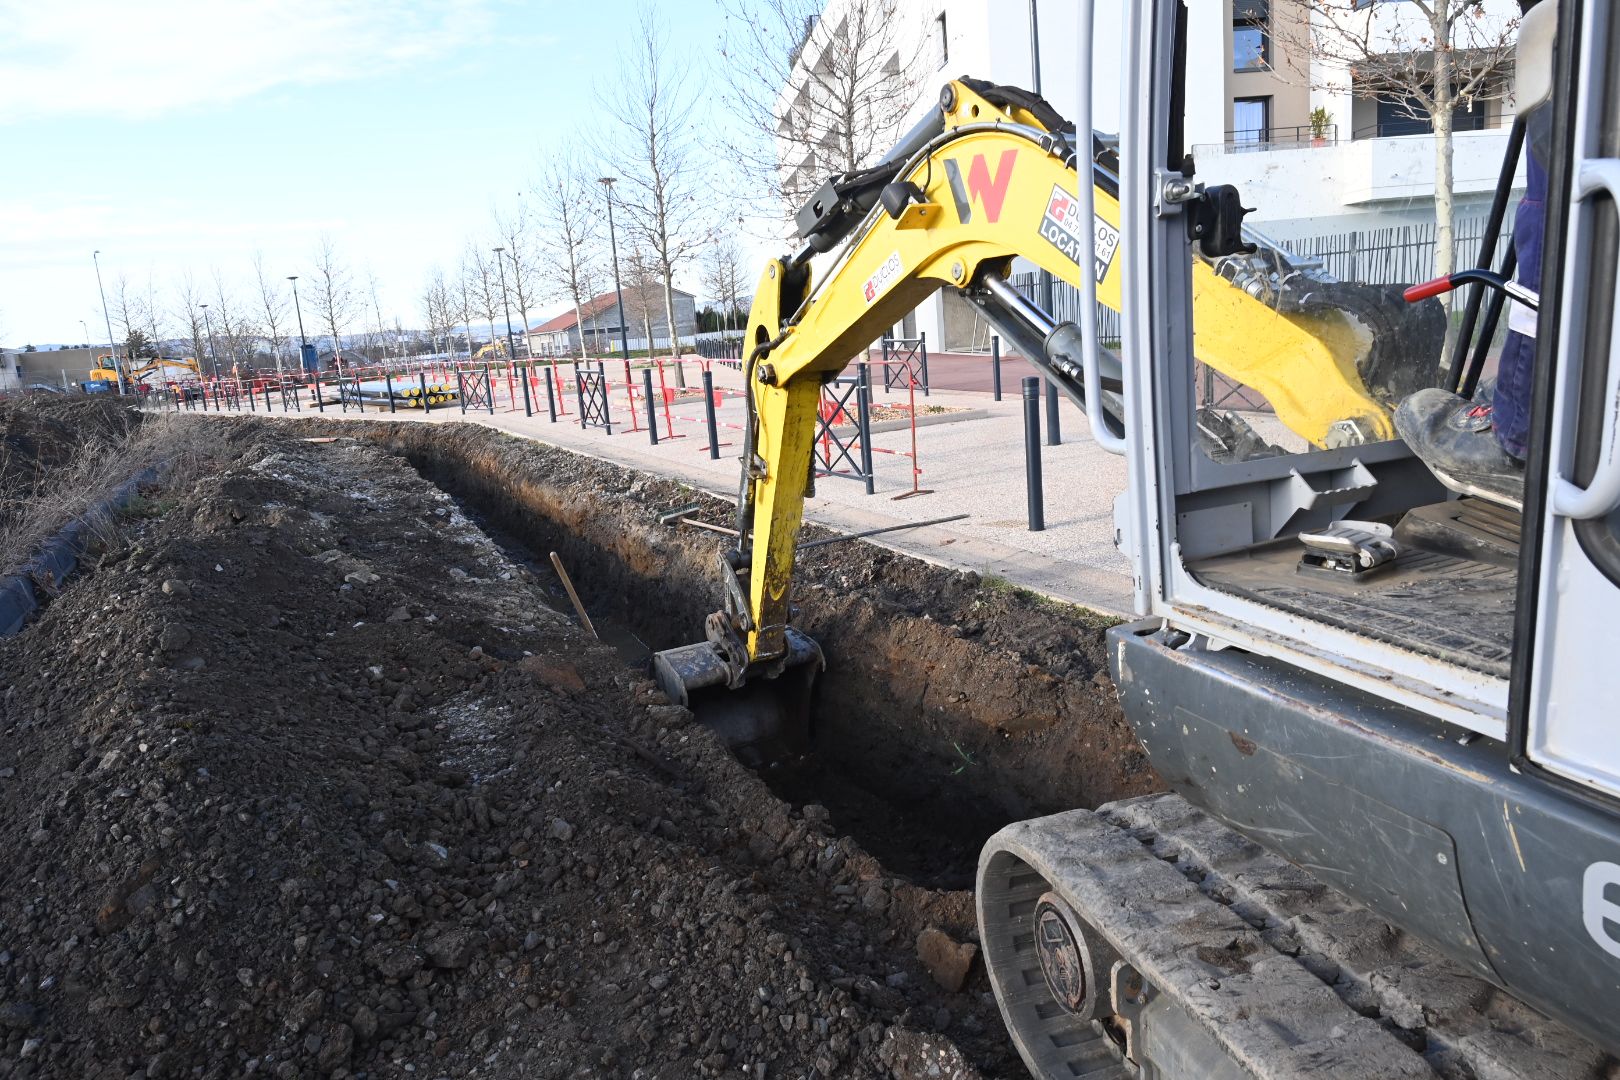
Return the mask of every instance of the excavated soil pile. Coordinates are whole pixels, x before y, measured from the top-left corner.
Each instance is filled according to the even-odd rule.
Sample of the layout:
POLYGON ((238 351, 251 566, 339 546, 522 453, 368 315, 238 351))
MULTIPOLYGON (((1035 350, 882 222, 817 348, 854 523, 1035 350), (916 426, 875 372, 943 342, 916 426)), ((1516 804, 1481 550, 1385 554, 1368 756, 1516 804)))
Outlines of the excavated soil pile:
POLYGON ((128 437, 144 415, 113 396, 72 396, 35 393, 0 398, 0 529, 4 528, 29 502, 49 495, 56 484, 72 474, 68 467, 93 452, 114 446, 128 437))
POLYGON ((549 592, 401 459, 361 442, 307 443, 261 425, 215 425, 232 463, 180 493, 160 516, 126 521, 122 538, 18 636, 0 644, 0 841, 8 852, 0 895, 0 1074, 20 1077, 425 1076, 968 1076, 1018 1071, 971 949, 971 897, 902 881, 835 828, 821 804, 787 805, 636 672, 549 607, 549 592))

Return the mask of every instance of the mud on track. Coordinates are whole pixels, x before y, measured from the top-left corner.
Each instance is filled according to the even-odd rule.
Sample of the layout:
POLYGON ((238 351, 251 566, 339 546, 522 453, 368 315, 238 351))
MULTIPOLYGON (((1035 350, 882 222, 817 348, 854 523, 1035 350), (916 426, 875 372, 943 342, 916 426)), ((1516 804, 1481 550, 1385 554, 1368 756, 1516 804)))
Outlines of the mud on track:
POLYGON ((593 608, 658 647, 688 639, 716 599, 711 541, 657 527, 655 513, 692 499, 677 486, 483 429, 455 426, 209 420, 229 464, 140 519, 24 633, 0 645, 0 840, 12 854, 0 876, 0 1076, 723 1076, 1019 1075, 977 965, 959 990, 942 988, 917 952, 924 930, 972 941, 971 894, 957 890, 985 831, 1018 815, 1134 794, 1156 785, 1113 707, 1097 630, 1027 599, 866 546, 837 546, 807 558, 802 623, 828 650, 817 766, 765 785, 622 660, 552 610, 551 581, 526 570, 527 553, 558 550, 593 608), (312 445, 294 437, 337 430, 360 438, 312 445), (490 519, 506 548, 469 517, 490 519))

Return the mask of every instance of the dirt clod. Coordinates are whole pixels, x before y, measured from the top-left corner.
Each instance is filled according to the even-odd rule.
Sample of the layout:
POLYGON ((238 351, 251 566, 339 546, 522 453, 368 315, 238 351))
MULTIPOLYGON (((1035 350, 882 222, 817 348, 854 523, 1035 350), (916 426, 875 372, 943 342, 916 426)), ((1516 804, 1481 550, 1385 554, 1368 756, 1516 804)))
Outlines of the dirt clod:
POLYGON ((917 957, 943 990, 954 993, 962 989, 978 951, 978 946, 970 942, 959 943, 938 928, 928 927, 919 934, 917 940, 917 957))

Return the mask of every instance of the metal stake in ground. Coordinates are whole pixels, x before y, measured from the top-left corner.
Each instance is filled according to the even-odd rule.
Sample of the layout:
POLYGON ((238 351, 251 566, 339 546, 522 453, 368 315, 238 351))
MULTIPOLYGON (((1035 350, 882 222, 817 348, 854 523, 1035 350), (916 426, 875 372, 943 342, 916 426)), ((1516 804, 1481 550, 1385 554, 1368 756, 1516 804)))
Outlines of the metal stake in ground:
POLYGON ((550 559, 564 587, 583 626, 596 641, 600 639, 576 591, 574 586, 557 553, 553 551, 550 555, 550 559))
POLYGON ((1029 531, 1044 531, 1044 518, 1040 439, 1040 412, 1041 380, 1036 377, 1025 377, 1022 382, 1025 429, 1026 483, 1029 531))

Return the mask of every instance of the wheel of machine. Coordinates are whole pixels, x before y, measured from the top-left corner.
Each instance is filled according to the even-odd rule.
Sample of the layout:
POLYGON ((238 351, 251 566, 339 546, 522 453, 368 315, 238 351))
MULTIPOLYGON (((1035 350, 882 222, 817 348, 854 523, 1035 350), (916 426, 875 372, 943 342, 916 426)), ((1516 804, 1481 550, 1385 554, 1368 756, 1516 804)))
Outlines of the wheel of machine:
POLYGON ((1032 1075, 1039 1078, 1084 1076, 1098 1080, 1121 1080, 1134 1074, 1122 1060, 1122 1051, 1100 1023, 1111 1015, 1109 976, 1118 956, 1110 946, 1075 913, 1071 904, 1044 878, 1011 852, 988 850, 980 868, 977 896, 983 955, 1008 1030, 1032 1075))

